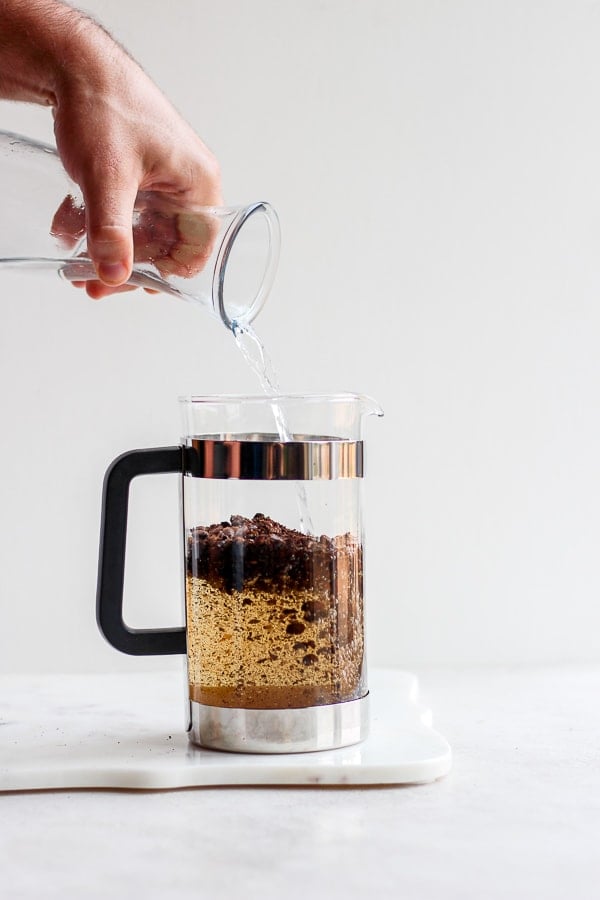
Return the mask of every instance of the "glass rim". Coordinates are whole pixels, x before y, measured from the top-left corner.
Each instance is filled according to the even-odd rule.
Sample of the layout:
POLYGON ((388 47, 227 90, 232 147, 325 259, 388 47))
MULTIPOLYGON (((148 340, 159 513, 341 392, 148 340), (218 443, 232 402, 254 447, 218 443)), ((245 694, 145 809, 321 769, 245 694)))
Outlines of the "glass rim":
POLYGON ((281 401, 330 402, 373 401, 368 395, 352 392, 318 393, 294 393, 287 392, 274 394, 241 394, 181 395, 177 398, 180 404, 212 404, 233 405, 242 403, 249 404, 266 404, 281 401))

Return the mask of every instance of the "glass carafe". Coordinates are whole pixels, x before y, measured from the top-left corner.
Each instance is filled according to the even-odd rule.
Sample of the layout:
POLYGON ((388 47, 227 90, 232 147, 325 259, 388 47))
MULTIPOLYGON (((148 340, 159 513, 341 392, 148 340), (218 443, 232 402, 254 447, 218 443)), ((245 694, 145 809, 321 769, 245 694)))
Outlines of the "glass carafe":
MULTIPOLYGON (((238 207, 181 207, 176 200, 158 192, 140 192, 136 199, 132 222, 134 242, 134 267, 129 283, 135 286, 155 290, 199 304, 222 320, 227 327, 249 324, 256 317, 267 297, 275 276, 279 256, 280 232, 276 213, 268 203, 260 202, 238 207)), ((98 276, 87 252, 84 204, 80 189, 66 174, 56 150, 51 146, 11 133, 0 131, 0 266, 56 272, 65 280, 75 282, 95 280, 98 276)))
POLYGON ((181 400, 185 432, 181 446, 125 453, 109 469, 105 483, 97 617, 102 631, 115 648, 131 653, 187 652, 187 689, 190 706, 190 740, 208 748, 254 752, 285 752, 326 749, 362 741, 369 726, 364 634, 364 541, 362 491, 364 468, 363 417, 382 412, 371 399, 358 395, 258 397, 192 397, 181 400), (122 600, 128 485, 134 475, 168 471, 181 472, 186 621, 185 630, 133 631, 122 622, 122 600), (286 424, 286 440, 280 438, 281 420, 286 424))

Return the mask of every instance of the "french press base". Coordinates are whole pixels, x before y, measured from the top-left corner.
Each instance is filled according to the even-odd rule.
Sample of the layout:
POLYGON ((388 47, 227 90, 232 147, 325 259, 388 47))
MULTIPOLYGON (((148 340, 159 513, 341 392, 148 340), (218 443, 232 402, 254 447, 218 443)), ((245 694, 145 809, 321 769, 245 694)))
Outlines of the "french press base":
POLYGON ((361 742, 367 737, 369 729, 369 699, 368 695, 357 700, 321 706, 298 709, 229 709, 210 706, 190 701, 191 720, 188 731, 192 742, 203 747, 227 751, 253 753, 281 753, 314 751, 338 748, 361 742))

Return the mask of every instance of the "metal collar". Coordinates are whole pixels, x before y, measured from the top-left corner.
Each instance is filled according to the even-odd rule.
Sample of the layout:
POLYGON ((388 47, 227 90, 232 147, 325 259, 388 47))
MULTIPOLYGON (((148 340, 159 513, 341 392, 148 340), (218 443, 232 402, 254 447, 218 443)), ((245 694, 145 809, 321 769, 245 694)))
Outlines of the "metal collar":
POLYGON ((297 440, 282 442, 275 435, 247 434, 234 436, 230 439, 214 436, 187 438, 184 446, 185 474, 192 477, 222 479, 286 480, 343 479, 363 477, 363 442, 320 436, 305 439, 299 435, 293 435, 297 440))

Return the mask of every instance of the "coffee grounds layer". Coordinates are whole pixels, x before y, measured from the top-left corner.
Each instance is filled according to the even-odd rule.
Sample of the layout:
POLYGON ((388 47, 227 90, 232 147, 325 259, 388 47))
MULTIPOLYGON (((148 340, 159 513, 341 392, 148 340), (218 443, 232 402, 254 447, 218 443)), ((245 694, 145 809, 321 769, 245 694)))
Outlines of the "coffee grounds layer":
POLYGON ((333 537, 305 535, 259 513, 250 519, 235 515, 227 522, 192 529, 188 536, 186 592, 189 683, 191 699, 208 705, 238 708, 297 708, 352 700, 364 695, 363 660, 362 547, 350 533, 333 537))

